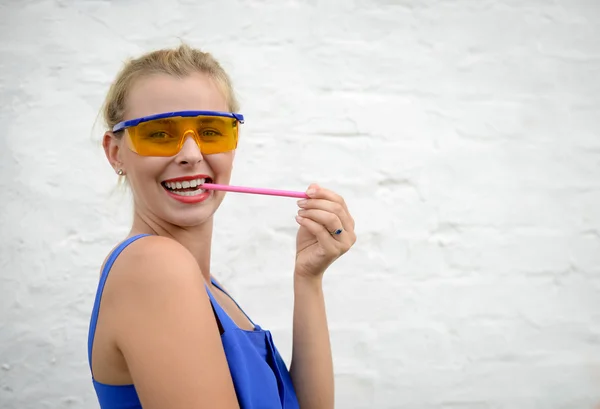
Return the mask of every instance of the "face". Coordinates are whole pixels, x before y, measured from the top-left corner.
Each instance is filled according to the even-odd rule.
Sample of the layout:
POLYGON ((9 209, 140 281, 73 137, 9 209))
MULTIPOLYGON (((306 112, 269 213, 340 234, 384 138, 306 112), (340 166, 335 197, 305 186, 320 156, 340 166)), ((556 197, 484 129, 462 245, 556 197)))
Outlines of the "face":
MULTIPOLYGON (((212 179, 213 183, 226 184, 230 181, 234 152, 203 155, 191 135, 187 136, 181 150, 172 157, 140 156, 128 148, 124 135, 119 139, 113 137, 108 132, 104 141, 105 150, 108 158, 116 169, 123 169, 133 193, 137 213, 158 223, 166 223, 183 227, 192 227, 210 219, 224 198, 224 192, 207 190, 198 195, 198 191, 194 192, 194 196, 185 196, 168 189, 185 180, 212 179)), ((177 78, 163 74, 159 74, 136 81, 130 91, 126 104, 125 120, 133 119, 150 115, 168 112, 190 110, 229 111, 225 97, 215 82, 206 75, 197 73, 184 78, 177 78)))

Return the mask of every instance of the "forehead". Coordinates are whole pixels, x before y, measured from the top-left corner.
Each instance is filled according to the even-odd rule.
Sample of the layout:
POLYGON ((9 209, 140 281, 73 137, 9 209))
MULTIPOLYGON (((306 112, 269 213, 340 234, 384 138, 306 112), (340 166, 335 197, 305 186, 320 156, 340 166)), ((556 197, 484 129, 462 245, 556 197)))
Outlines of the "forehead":
POLYGON ((129 91, 126 102, 125 120, 156 114, 175 111, 194 110, 228 111, 227 102, 224 94, 215 81, 206 74, 195 73, 191 75, 181 78, 163 74, 157 74, 143 77, 135 81, 129 91))

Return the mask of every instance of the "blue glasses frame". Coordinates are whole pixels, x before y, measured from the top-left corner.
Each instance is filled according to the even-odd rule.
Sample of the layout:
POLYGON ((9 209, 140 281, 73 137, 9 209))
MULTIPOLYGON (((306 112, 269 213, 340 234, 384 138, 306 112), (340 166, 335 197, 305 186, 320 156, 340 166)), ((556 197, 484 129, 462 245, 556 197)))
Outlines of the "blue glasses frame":
POLYGON ((158 119, 174 117, 193 117, 202 115, 207 116, 217 116, 234 118, 241 123, 244 123, 244 115, 237 113, 214 111, 176 111, 174 112, 170 112, 152 115, 134 119, 120 122, 113 127, 112 132, 118 132, 130 127, 134 127, 141 123, 158 119))

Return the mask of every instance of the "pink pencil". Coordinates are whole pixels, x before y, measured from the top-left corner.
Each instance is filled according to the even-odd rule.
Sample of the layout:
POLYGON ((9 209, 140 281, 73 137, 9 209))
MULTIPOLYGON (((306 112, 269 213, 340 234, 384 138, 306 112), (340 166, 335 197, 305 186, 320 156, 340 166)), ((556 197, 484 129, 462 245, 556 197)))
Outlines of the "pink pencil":
POLYGON ((279 196, 301 198, 308 198, 307 194, 303 192, 281 190, 262 188, 245 187, 228 185, 213 184, 209 183, 202 184, 202 189, 243 193, 258 194, 264 195, 279 196))

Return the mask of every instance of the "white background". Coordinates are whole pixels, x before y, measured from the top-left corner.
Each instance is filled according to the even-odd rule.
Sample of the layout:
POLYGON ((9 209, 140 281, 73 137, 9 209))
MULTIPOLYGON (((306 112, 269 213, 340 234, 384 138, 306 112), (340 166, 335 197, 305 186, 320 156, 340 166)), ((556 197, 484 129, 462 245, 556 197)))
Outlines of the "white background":
MULTIPOLYGON (((128 233, 131 211, 129 195, 115 191, 116 178, 99 145, 103 129, 97 116, 107 88, 125 59, 159 47, 177 45, 180 39, 215 55, 232 75, 246 119, 234 171, 233 184, 303 190, 313 180, 344 195, 356 219, 359 239, 355 247, 326 274, 326 293, 335 363, 337 408, 501 409, 591 408, 600 402, 600 7, 599 1, 353 0, 306 1, 214 0, 145 1, 3 0, 0 9, 0 200, 0 407, 7 409, 98 408, 87 364, 87 332, 100 264, 111 247, 128 233)), ((292 275, 296 208, 294 199, 228 194, 217 219, 213 271, 255 320, 272 331, 287 362, 291 351, 292 275)))

